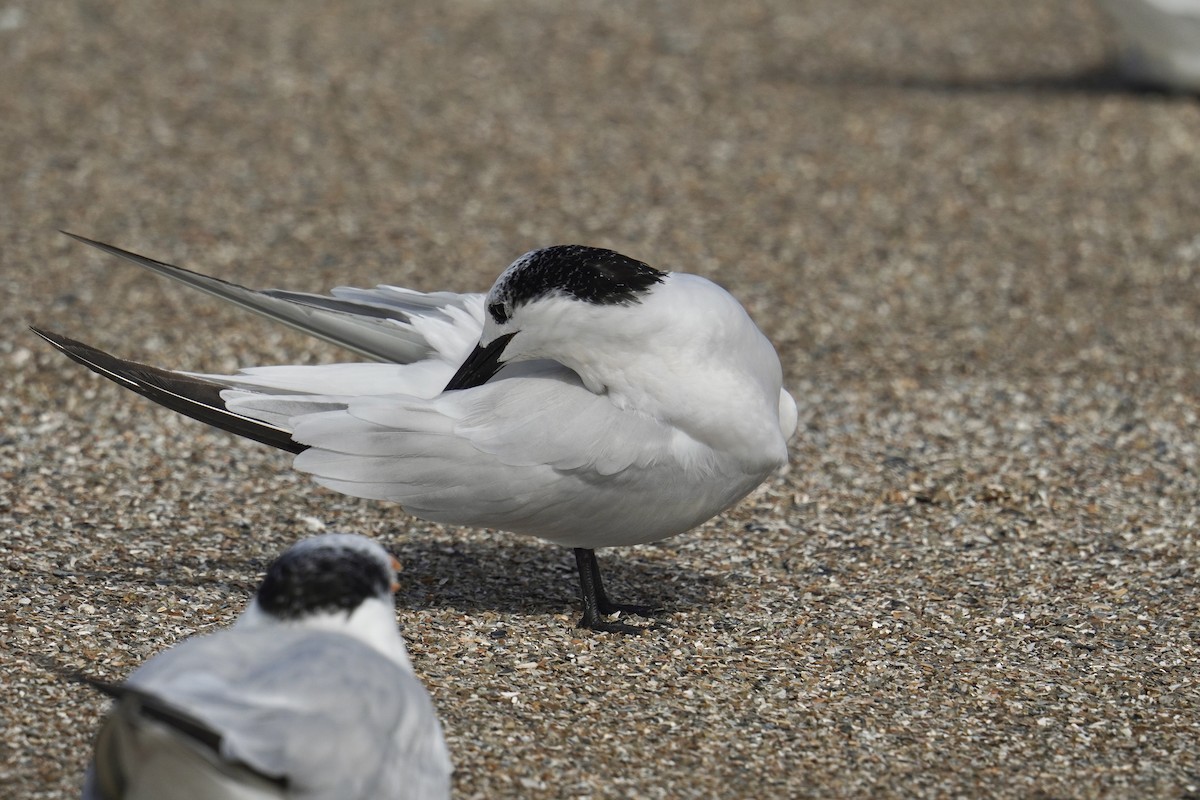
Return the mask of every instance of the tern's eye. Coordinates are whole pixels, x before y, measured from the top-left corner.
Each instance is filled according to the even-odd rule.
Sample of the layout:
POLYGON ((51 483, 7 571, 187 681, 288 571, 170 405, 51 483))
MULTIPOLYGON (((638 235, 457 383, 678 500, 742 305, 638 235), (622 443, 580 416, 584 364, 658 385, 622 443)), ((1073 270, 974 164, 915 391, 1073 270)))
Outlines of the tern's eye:
POLYGON ((502 324, 508 321, 509 317, 509 313, 503 303, 493 303, 488 306, 488 311, 490 315, 498 324, 502 324))

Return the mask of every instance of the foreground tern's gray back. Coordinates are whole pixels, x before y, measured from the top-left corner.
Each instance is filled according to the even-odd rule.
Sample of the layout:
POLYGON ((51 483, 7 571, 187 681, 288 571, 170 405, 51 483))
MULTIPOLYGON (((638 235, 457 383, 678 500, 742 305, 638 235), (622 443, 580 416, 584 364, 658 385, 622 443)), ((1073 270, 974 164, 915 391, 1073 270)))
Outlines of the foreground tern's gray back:
POLYGON ((362 537, 334 534, 305 540, 280 557, 271 567, 256 596, 233 628, 188 640, 148 661, 121 686, 103 687, 117 699, 98 736, 84 794, 86 800, 121 798, 310 798, 314 800, 448 797, 451 766, 429 695, 412 673, 391 602, 395 576, 391 558, 377 545, 362 537))

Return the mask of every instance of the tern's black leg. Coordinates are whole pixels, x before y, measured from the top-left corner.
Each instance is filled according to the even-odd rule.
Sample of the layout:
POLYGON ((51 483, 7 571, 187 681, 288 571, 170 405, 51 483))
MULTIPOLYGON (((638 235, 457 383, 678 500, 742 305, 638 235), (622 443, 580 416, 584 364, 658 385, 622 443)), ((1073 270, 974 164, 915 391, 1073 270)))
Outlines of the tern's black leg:
POLYGON ((643 632, 645 628, 607 621, 602 617, 619 612, 631 613, 641 616, 648 616, 654 609, 648 606, 613 603, 608 597, 604 589, 597 558, 593 549, 574 548, 579 575, 584 615, 577 626, 600 631, 631 634, 643 632))

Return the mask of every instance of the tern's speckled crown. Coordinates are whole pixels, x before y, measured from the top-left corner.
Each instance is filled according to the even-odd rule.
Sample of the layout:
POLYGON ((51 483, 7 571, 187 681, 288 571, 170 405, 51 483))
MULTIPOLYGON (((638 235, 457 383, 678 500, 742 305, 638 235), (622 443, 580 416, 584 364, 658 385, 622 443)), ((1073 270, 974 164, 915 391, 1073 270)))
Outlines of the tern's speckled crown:
POLYGON ((346 534, 330 534, 305 540, 287 550, 271 564, 257 594, 258 603, 264 612, 281 619, 296 619, 318 612, 352 612, 370 597, 389 597, 395 575, 390 557, 379 545, 363 537, 346 534))

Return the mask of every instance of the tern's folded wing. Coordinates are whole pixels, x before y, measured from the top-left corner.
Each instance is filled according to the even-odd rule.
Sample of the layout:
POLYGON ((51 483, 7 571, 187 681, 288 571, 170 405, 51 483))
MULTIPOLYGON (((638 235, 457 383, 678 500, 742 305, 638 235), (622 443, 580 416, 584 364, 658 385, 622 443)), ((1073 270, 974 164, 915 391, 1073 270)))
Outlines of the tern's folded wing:
MULTIPOLYGON (((691 455, 694 441, 649 416, 617 408, 608 397, 589 392, 569 370, 548 363, 520 370, 476 388, 446 393, 430 399, 393 395, 343 398, 344 408, 290 416, 293 440, 308 448, 295 460, 295 467, 311 474, 323 485, 349 495, 400 502, 412 514, 439 522, 506 529, 548 537, 581 511, 581 504, 594 500, 599 515, 614 498, 594 489, 604 484, 619 492, 621 485, 644 484, 647 470, 661 470, 691 455)), ((250 418, 281 420, 302 407, 303 398, 246 396, 231 401, 230 408, 250 418)))

